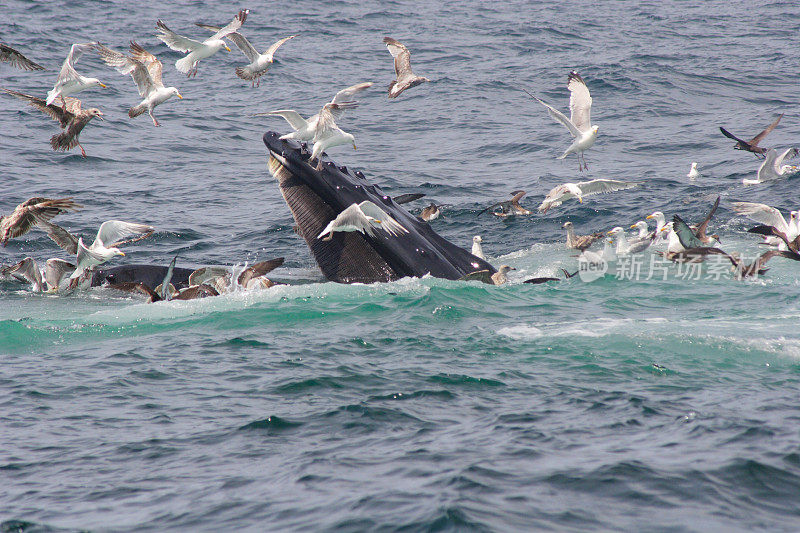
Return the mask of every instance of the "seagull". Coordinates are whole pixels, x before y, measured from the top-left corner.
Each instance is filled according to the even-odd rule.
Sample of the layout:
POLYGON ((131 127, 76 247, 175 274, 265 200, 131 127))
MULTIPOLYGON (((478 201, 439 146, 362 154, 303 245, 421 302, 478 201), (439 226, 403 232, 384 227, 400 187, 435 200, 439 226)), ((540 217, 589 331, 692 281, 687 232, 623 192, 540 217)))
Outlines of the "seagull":
POLYGON ((424 208, 420 214, 420 218, 425 221, 429 222, 439 217, 441 213, 440 208, 435 203, 431 203, 430 205, 424 208))
POLYGON ((412 72, 410 61, 410 52, 407 47, 398 41, 390 37, 384 37, 383 41, 394 59, 394 64, 396 75, 396 79, 389 84, 388 93, 388 98, 396 98, 404 91, 425 82, 429 82, 429 78, 418 76, 412 72))
POLYGON ((38 221, 48 221, 59 214, 80 209, 82 205, 75 203, 71 197, 56 199, 52 199, 40 197, 33 197, 18 205, 9 216, 0 216, 0 242, 4 248, 9 239, 21 236, 28 232, 38 221))
POLYGON ((19 92, 6 89, 2 89, 7 93, 18 98, 28 101, 29 105, 38 109, 60 123, 62 132, 51 137, 50 142, 53 151, 66 151, 78 146, 81 150, 82 156, 87 158, 86 153, 79 140, 79 135, 87 124, 96 116, 102 120, 103 114, 98 108, 81 109, 81 100, 70 97, 64 98, 64 107, 53 104, 47 104, 45 100, 19 92))
POLYGON ((663 241, 664 237, 662 231, 666 223, 664 214, 660 211, 656 211, 646 217, 646 219, 654 219, 656 222, 656 229, 650 234, 654 239, 654 244, 663 241))
POLYGON ((715 234, 710 236, 706 234, 709 223, 716 211, 720 202, 719 195, 709 212, 699 225, 690 227, 691 237, 687 234, 682 226, 683 222, 677 214, 673 218, 673 230, 677 233, 682 245, 687 248, 703 247, 704 246, 708 247, 713 245, 719 241, 719 236, 715 234), (686 240, 691 240, 691 246, 686 245, 686 240))
MULTIPOLYGON (((250 63, 243 67, 237 67, 235 71, 238 77, 245 80, 252 81, 252 86, 256 87, 260 86, 260 77, 267 73, 268 70, 274 61, 274 55, 278 48, 297 35, 294 35, 281 39, 270 46, 263 54, 259 53, 255 47, 240 33, 236 31, 224 36, 233 42, 244 54, 249 59, 250 63)), ((216 26, 199 23, 195 24, 213 32, 218 32, 221 28, 216 26)))
POLYGON ((577 198, 581 204, 583 201, 583 197, 589 195, 612 192, 620 190, 629 189, 640 185, 639 183, 605 179, 596 179, 585 182, 569 183, 559 185, 550 190, 542 203, 538 208, 539 212, 546 213, 550 208, 559 206, 565 201, 572 198, 577 198))
POLYGON ((579 171, 589 170, 584 158, 584 151, 590 148, 595 143, 599 127, 591 125, 590 115, 592 100, 588 89, 584 81, 576 71, 571 71, 568 76, 568 82, 567 87, 571 94, 569 107, 571 114, 569 120, 565 115, 526 90, 524 91, 548 109, 549 116, 564 125, 575 139, 567 149, 558 159, 563 159, 571 153, 577 153, 579 158, 579 171))
POLYGON ((648 238, 652 239, 652 235, 649 231, 649 228, 646 222, 641 220, 630 226, 630 229, 638 229, 639 231, 638 236, 637 234, 637 239, 643 239, 648 238))
POLYGON ((527 215, 531 213, 530 211, 522 207, 519 202, 525 195, 527 191, 521 190, 511 191, 512 199, 496 203, 479 212, 477 216, 496 207, 501 207, 501 211, 498 212, 492 211, 492 214, 499 217, 506 217, 514 215, 527 215))
POLYGON ((73 44, 62 66, 53 89, 48 92, 46 102, 47 106, 51 104, 60 97, 65 111, 66 107, 65 97, 94 86, 107 87, 96 78, 88 78, 81 75, 75 70, 74 65, 82 54, 86 51, 95 48, 98 43, 94 42, 73 44))
POLYGON ((732 134, 724 128, 720 127, 722 134, 731 139, 737 141, 733 149, 749 151, 753 153, 757 156, 763 156, 768 150, 758 146, 759 142, 763 140, 777 125, 783 116, 783 113, 777 117, 778 118, 760 133, 752 139, 748 141, 743 140, 732 134))
MULTIPOLYGON (((512 270, 516 270, 516 268, 506 265, 502 265, 495 273, 491 273, 490 270, 481 270, 472 272, 458 279, 458 281, 480 281, 487 284, 494 285, 500 285, 504 284, 508 281, 507 277, 507 273, 512 270)), ((532 280, 531 283, 535 283, 532 280)))
POLYGON ((103 222, 93 243, 88 247, 83 243, 82 238, 79 238, 78 244, 76 269, 69 278, 73 280, 78 278, 87 270, 104 263, 116 256, 126 255, 116 247, 123 244, 137 241, 147 237, 155 231, 154 227, 145 224, 131 223, 115 220, 103 222), (134 235, 142 235, 141 237, 131 240, 121 240, 134 235))
POLYGON ((185 37, 175 33, 167 27, 162 20, 157 20, 157 29, 159 33, 155 35, 170 48, 175 51, 189 53, 175 63, 176 69, 190 77, 197 75, 197 65, 200 60, 213 56, 223 47, 230 52, 230 48, 225 43, 223 38, 238 30, 246 20, 249 10, 241 10, 230 23, 202 42, 185 37))
POLYGON ((59 258, 51 258, 46 261, 45 270, 45 279, 47 283, 49 291, 57 292, 59 290, 62 280, 67 279, 69 275, 73 272, 76 267, 75 265, 59 258))
POLYGON ((642 252, 651 246, 652 240, 648 238, 644 239, 636 239, 629 241, 626 239, 623 228, 618 226, 609 231, 608 234, 615 238, 617 243, 615 251, 617 255, 628 255, 642 252))
POLYGON ((30 71, 45 70, 42 66, 32 61, 13 48, 0 42, 0 62, 7 63, 14 67, 24 70, 30 71))
POLYGON ((697 164, 696 162, 692 162, 690 170, 687 174, 687 177, 692 180, 696 179, 696 178, 700 177, 700 173, 697 169, 697 164))
POLYGON ((110 49, 102 45, 96 45, 96 49, 105 63, 114 68, 123 75, 131 75, 137 86, 139 94, 143 99, 137 106, 130 108, 128 114, 130 118, 137 117, 147 111, 156 127, 160 125, 153 113, 154 108, 174 96, 183 98, 176 87, 164 87, 162 80, 162 63, 153 55, 147 51, 134 41, 130 41, 131 58, 123 54, 110 49))
MULTIPOLYGON (((320 115, 316 114, 304 120, 301 115, 294 110, 276 110, 264 113, 256 113, 255 116, 280 116, 284 118, 295 131, 280 137, 282 139, 292 139, 300 141, 311 141, 314 137, 317 123, 320 115)), ((329 103, 336 104, 358 104, 353 98, 355 94, 364 90, 372 86, 373 82, 364 82, 346 88, 338 92, 329 103)), ((338 110, 339 112, 336 118, 339 118, 347 107, 338 110)))
POLYGON ((788 165, 783 165, 783 161, 788 158, 794 158, 798 153, 798 148, 789 148, 779 154, 775 149, 769 149, 766 153, 763 163, 759 167, 756 180, 748 179, 743 179, 743 184, 748 185, 760 184, 766 181, 775 180, 799 170, 796 166, 788 165))
POLYGON ((284 264, 284 258, 280 257, 274 259, 257 263, 243 270, 237 279, 238 285, 245 289, 262 288, 268 288, 276 284, 267 278, 266 274, 284 264))
MULTIPOLYGON (((786 236, 786 240, 790 242, 795 240, 800 234, 800 218, 797 211, 790 212, 790 221, 788 222, 778 209, 764 204, 747 202, 732 202, 734 210, 737 214, 745 216, 770 228, 773 228, 786 236)), ((779 237, 770 230, 770 233, 765 235, 765 242, 769 244, 785 248, 784 240, 779 237)))
POLYGON ((343 103, 339 104, 327 103, 319 114, 316 126, 313 141, 314 145, 310 159, 317 159, 317 170, 321 170, 321 161, 318 157, 330 147, 346 144, 351 144, 356 151, 355 139, 353 135, 342 130, 337 126, 335 121, 336 117, 341 115, 341 111, 345 109, 351 109, 358 106, 354 103, 343 103))
POLYGON ((589 235, 576 236, 574 231, 573 222, 568 221, 563 224, 562 228, 567 230, 567 239, 566 244, 567 248, 583 251, 587 250, 594 242, 604 237, 604 233, 596 233, 589 235))
POLYGON ((44 281, 43 281, 41 272, 38 267, 34 259, 30 257, 26 258, 14 265, 0 269, 0 274, 7 276, 11 276, 21 281, 30 283, 34 292, 42 292, 47 289, 44 281))
POLYGON ((332 240, 334 232, 359 232, 376 238, 375 228, 380 227, 392 236, 397 236, 408 231, 378 206, 370 201, 365 201, 358 204, 354 203, 342 211, 335 219, 331 221, 317 237, 317 239, 332 240))
POLYGON ((483 252, 481 244, 482 242, 482 238, 476 234, 473 238, 473 243, 471 253, 475 256, 481 259, 486 260, 486 258, 483 252))

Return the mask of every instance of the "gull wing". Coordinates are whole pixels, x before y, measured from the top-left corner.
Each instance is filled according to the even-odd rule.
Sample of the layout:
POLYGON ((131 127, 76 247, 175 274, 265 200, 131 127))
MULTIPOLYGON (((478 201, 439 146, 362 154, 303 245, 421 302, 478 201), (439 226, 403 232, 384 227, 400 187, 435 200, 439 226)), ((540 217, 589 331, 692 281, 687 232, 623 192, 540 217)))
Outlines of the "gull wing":
POLYGON ((778 209, 764 204, 747 202, 732 202, 733 207, 735 212, 761 224, 774 227, 787 235, 789 231, 789 226, 784 217, 778 209))
POLYGON ((409 76, 414 76, 410 63, 410 52, 405 45, 390 37, 384 37, 383 41, 394 59, 394 64, 397 78, 399 81, 402 77, 409 76))
MULTIPOLYGON (((241 34, 235 31, 224 36, 229 39, 241 50, 251 63, 256 61, 260 54, 250 42, 241 34)), ((218 32, 222 29, 218 26, 201 23, 195 23, 195 25, 214 32, 218 32)))
POLYGON ((581 190, 582 196, 613 192, 615 191, 629 189, 640 185, 639 183, 633 182, 627 182, 618 180, 602 179, 597 179, 584 182, 575 183, 581 190))
MULTIPOLYGON (((52 288, 58 288, 62 279, 73 272, 77 266, 69 262, 58 258, 51 258, 46 261, 45 272, 45 279, 48 285, 52 288)), ((75 255, 77 251, 72 254, 75 255)))
POLYGON ((188 282, 190 286, 200 285, 218 277, 228 278, 231 274, 230 268, 224 267, 218 267, 205 267, 198 269, 191 273, 188 282))
POLYGON ((372 86, 374 84, 371 82, 363 82, 351 86, 341 90, 335 95, 331 102, 332 103, 338 104, 346 102, 352 102, 352 98, 355 94, 364 90, 372 86))
POLYGON ((780 114, 770 125, 748 142, 752 146, 757 146, 761 140, 769 134, 778 124, 782 118, 784 114, 780 114))
POLYGON ((356 228, 356 230, 374 237, 376 233, 374 228, 361 209, 358 204, 354 203, 349 206, 345 209, 333 220, 329 223, 317 237, 319 240, 324 235, 328 233, 332 234, 338 228, 345 226, 356 228))
POLYGON ((396 236, 402 233, 408 233, 408 230, 405 228, 378 206, 370 201, 365 201, 358 204, 359 207, 364 214, 379 221, 381 227, 388 233, 394 236, 396 236))
POLYGON ((99 44, 94 47, 98 53, 106 64, 112 67, 120 73, 124 75, 130 74, 137 86, 139 95, 143 97, 149 93, 154 89, 154 85, 147 67, 138 60, 128 57, 121 53, 99 44))
POLYGON ((63 128, 76 116, 70 109, 75 107, 75 102, 77 102, 78 110, 80 109, 80 101, 71 97, 66 97, 67 107, 66 111, 62 110, 62 106, 53 104, 47 105, 46 100, 29 95, 20 92, 7 89, 2 89, 7 93, 20 99, 28 101, 29 105, 43 112, 49 116, 54 120, 60 122, 63 128))
POLYGON ((766 152, 764 160, 760 166, 757 173, 758 181, 762 182, 779 178, 780 176, 776 171, 776 162, 778 158, 778 153, 773 147, 766 152))
POLYGON ((465 275, 458 279, 457 281, 480 281, 487 284, 493 285, 494 283, 491 277, 492 273, 488 270, 478 270, 465 275))
POLYGON ((588 89, 584 81, 575 70, 569 73, 567 87, 571 94, 569 106, 571 112, 570 121, 580 132, 585 132, 591 129, 590 110, 591 112, 592 99, 588 89))
POLYGON ((315 143, 326 137, 337 128, 336 119, 340 117, 346 109, 353 109, 357 107, 356 102, 346 102, 341 104, 328 103, 324 106, 320 113, 316 124, 314 140, 315 143))
POLYGON ((17 68, 30 71, 37 70, 46 70, 42 66, 32 61, 13 48, 4 44, 0 43, 0 62, 5 62, 17 68))
POLYGON ((129 48, 134 59, 146 66, 153 84, 157 87, 163 87, 162 76, 163 64, 154 55, 146 50, 140 45, 134 41, 131 41, 129 48))
POLYGON ((190 52, 198 48, 203 45, 203 43, 180 35, 169 29, 163 21, 159 19, 157 22, 157 29, 159 33, 156 36, 172 50, 180 52, 190 52))
POLYGON ((72 45, 59 73, 56 83, 56 87, 62 85, 67 81, 77 79, 79 75, 74 69, 74 65, 83 53, 88 50, 93 49, 99 43, 95 42, 90 42, 88 43, 77 43, 72 45))
POLYGON ((30 257, 26 257, 26 258, 14 265, 2 269, 1 273, 5 275, 10 275, 16 278, 30 283, 36 287, 41 288, 42 284, 42 276, 34 259, 30 257))
POLYGON ((144 234, 150 234, 156 229, 149 225, 135 223, 131 223, 115 220, 111 220, 103 223, 100 227, 95 242, 100 241, 100 244, 108 248, 120 245, 127 241, 121 241, 127 237, 144 234))
POLYGON ((280 257, 274 259, 257 263, 246 269, 240 274, 237 281, 239 285, 246 287, 248 282, 253 278, 265 275, 284 263, 284 257, 280 257))
POLYGON ((580 137, 582 134, 580 130, 562 113, 542 100, 526 90, 527 89, 522 88, 526 93, 547 108, 549 115, 555 120, 563 124, 569 131, 573 137, 580 137))
POLYGON ((701 239, 706 238, 706 233, 709 223, 711 219, 715 213, 719 205, 720 201, 720 196, 718 196, 713 206, 708 214, 701 223, 697 225, 695 232, 696 236, 701 239))
POLYGON ((298 113, 294 110, 277 110, 264 113, 257 113, 256 116, 280 116, 284 118, 294 130, 298 130, 306 128, 308 125, 307 121, 298 113))
POLYGON ((77 254, 78 238, 65 229, 44 219, 37 218, 37 224, 45 230, 50 238, 52 240, 62 249, 71 255, 77 254))
POLYGON ((698 239, 696 235, 680 216, 676 214, 673 218, 673 230, 676 234, 682 246, 687 250, 692 249, 705 247, 704 243, 698 239))
POLYGON ((511 193, 514 194, 514 195, 510 201, 513 204, 518 204, 519 201, 526 195, 526 191, 521 190, 511 193))
POLYGON ((281 39, 272 44, 265 52, 265 54, 269 60, 269 61, 273 61, 274 54, 278 48, 288 41, 297 36, 292 34, 291 36, 281 39))
POLYGON ((242 26, 246 19, 249 12, 246 8, 245 10, 240 10, 230 23, 229 23, 224 27, 219 30, 206 41, 220 39, 227 37, 238 30, 242 26))
POLYGON ((773 167, 776 173, 780 174, 783 163, 785 159, 790 159, 794 157, 798 154, 798 149, 793 147, 786 150, 779 155, 775 160, 773 167))

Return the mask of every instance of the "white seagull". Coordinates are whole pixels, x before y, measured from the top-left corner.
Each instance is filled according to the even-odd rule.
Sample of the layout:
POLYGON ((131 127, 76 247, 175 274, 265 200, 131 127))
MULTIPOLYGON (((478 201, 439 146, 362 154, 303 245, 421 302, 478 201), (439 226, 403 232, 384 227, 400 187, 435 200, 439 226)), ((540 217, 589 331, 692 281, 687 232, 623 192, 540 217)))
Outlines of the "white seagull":
POLYGON ((637 187, 639 183, 605 179, 596 179, 585 182, 571 183, 561 184, 550 190, 542 203, 538 208, 539 212, 546 213, 550 208, 560 206, 566 200, 573 198, 577 198, 579 202, 583 202, 583 197, 589 195, 612 192, 637 187))
POLYGON ((156 228, 143 224, 131 223, 115 220, 105 222, 100 226, 95 240, 89 247, 85 246, 81 237, 78 242, 76 269, 69 278, 74 280, 79 277, 87 270, 97 265, 103 264, 116 256, 126 255, 116 247, 120 245, 142 239, 153 233, 156 228), (121 240, 136 235, 144 235, 136 239, 127 241, 121 240))
POLYGON ((72 45, 60 71, 53 89, 48 92, 46 100, 46 105, 52 104, 57 98, 61 98, 63 108, 66 108, 66 103, 64 97, 74 94, 88 88, 95 86, 99 86, 104 88, 107 87, 96 78, 85 77, 81 75, 75 70, 74 65, 82 54, 89 49, 94 49, 98 43, 94 42, 87 43, 77 43, 72 45))
POLYGON ((230 51, 223 38, 238 30, 246 20, 249 10, 241 10, 230 23, 202 42, 191 39, 177 34, 168 28, 163 21, 158 20, 157 25, 158 32, 157 37, 173 50, 181 52, 189 52, 186 56, 175 63, 177 69, 182 73, 186 73, 187 77, 196 76, 197 72, 197 63, 201 60, 212 56, 223 48, 230 51))
MULTIPOLYGON (((281 39, 273 44, 262 54, 239 32, 232 32, 225 37, 231 40, 245 55, 249 59, 250 63, 243 67, 238 67, 234 70, 239 78, 246 80, 251 81, 253 87, 260 86, 260 77, 267 73, 268 70, 274 61, 274 55, 278 48, 297 35, 294 35, 281 39)), ((196 23, 196 25, 217 33, 221 28, 209 24, 196 23)))
POLYGON ((660 244, 667 238, 663 235, 662 230, 666 224, 665 215, 660 211, 656 211, 646 217, 646 219, 654 219, 656 222, 656 228, 653 233, 654 239, 654 244, 660 244))
POLYGON ((353 134, 342 131, 336 124, 335 119, 340 116, 345 109, 351 109, 357 107, 356 103, 345 103, 339 104, 327 103, 320 112, 316 125, 313 141, 314 145, 311 156, 311 160, 317 158, 318 163, 317 167, 318 171, 321 167, 320 155, 326 150, 331 147, 346 144, 351 144, 356 151, 356 146, 353 134))
POLYGON ((322 230, 316 239, 331 240, 334 232, 360 232, 375 237, 376 233, 375 228, 379 227, 394 237, 409 232, 394 219, 390 216, 377 205, 370 201, 365 201, 358 204, 354 203, 344 210, 322 230))
POLYGON ((598 126, 592 126, 590 116, 592 101, 589 91, 584 81, 576 71, 569 72, 567 87, 571 94, 569 106, 571 114, 569 120, 565 115, 526 90, 527 93, 548 109, 549 116, 564 125, 575 139, 567 149, 558 159, 563 159, 571 153, 577 153, 579 158, 579 171, 588 170, 583 153, 594 144, 598 133, 598 126))
MULTIPOLYGON (((280 137, 282 139, 292 139, 300 141, 310 141, 314 138, 316 127, 319 117, 319 113, 305 119, 295 110, 276 110, 264 113, 256 113, 255 116, 280 116, 284 118, 295 131, 280 137)), ((353 99, 354 95, 372 86, 373 82, 365 82, 351 86, 339 91, 329 103, 336 104, 354 104, 358 103, 353 99)), ((341 109, 337 118, 341 115, 344 109, 341 109)))
POLYGON ((769 149, 766 154, 765 158, 758 171, 756 180, 748 179, 743 179, 743 184, 748 185, 758 184, 767 181, 779 179, 798 170, 796 166, 783 164, 784 160, 795 157, 798 153, 798 148, 789 148, 779 154, 775 149, 769 149))
MULTIPOLYGON (((786 235, 788 241, 792 241, 800 235, 800 217, 797 216, 797 211, 790 212, 790 218, 789 223, 778 209, 764 204, 747 202, 732 202, 734 210, 737 214, 742 215, 758 223, 773 227, 782 233, 786 235)), ((786 245, 783 240, 776 236, 765 236, 765 243, 777 246, 782 249, 787 249, 786 245)))
POLYGON ((486 258, 483 252, 481 244, 482 242, 482 238, 476 234, 473 238, 473 243, 471 253, 475 256, 481 259, 486 260, 486 258))
POLYGON ((105 63, 114 68, 123 75, 131 75, 138 88, 139 95, 143 98, 142 102, 128 111, 129 117, 133 118, 147 111, 155 126, 160 125, 153 113, 154 108, 174 96, 183 98, 176 87, 164 87, 162 80, 162 63, 152 54, 148 52, 134 41, 131 41, 130 48, 132 56, 130 57, 101 45, 97 45, 96 49, 105 63))
POLYGON ((700 174, 697 168, 697 164, 696 162, 692 162, 690 170, 687 174, 687 177, 692 180, 696 179, 696 178, 700 177, 700 174))

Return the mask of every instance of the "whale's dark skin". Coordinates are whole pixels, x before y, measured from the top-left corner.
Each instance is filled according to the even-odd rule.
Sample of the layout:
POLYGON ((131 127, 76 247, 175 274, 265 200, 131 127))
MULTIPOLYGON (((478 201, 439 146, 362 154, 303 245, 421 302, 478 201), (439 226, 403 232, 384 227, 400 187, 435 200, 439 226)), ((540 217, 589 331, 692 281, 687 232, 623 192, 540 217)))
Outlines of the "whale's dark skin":
POLYGON ((497 272, 490 264, 437 235, 428 223, 409 213, 378 187, 368 182, 360 172, 352 173, 342 166, 338 166, 325 155, 321 155, 321 170, 314 169, 318 161, 309 164, 310 152, 305 145, 293 140, 281 140, 279 134, 270 131, 262 137, 270 153, 269 169, 278 182, 281 192, 293 214, 298 227, 298 232, 305 240, 326 278, 332 281, 346 283, 360 282, 365 283, 391 281, 409 276, 419 277, 429 274, 435 277, 457 280, 474 271, 488 270, 492 273, 497 272), (332 240, 326 241, 316 238, 326 225, 348 206, 365 201, 372 201, 409 231, 394 237, 378 228, 376 237, 367 236, 358 232, 334 232, 332 240))
MULTIPOLYGON (((134 264, 105 268, 99 268, 94 271, 91 286, 99 286, 107 284, 126 283, 142 283, 153 290, 162 283, 167 272, 168 266, 148 265, 138 265, 134 264)), ((193 269, 174 267, 171 283, 178 289, 188 287, 188 280, 193 269)))

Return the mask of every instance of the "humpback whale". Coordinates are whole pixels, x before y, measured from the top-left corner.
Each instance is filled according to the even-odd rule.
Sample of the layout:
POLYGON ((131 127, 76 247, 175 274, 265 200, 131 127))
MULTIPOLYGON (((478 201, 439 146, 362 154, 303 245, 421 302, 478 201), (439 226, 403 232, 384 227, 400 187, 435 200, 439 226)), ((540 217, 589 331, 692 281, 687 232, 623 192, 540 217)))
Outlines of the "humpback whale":
POLYGON ((299 234, 304 238, 323 274, 328 280, 343 283, 356 283, 387 282, 410 276, 420 277, 429 274, 435 277, 456 280, 476 271, 487 270, 492 274, 497 271, 490 264, 439 236, 428 223, 411 214, 378 187, 370 183, 361 172, 352 173, 344 166, 339 166, 324 154, 319 157, 319 170, 310 164, 311 156, 306 144, 289 139, 280 139, 279 133, 267 132, 262 138, 269 152, 269 170, 278 182, 279 188, 296 221, 299 234), (409 231, 395 236, 382 231, 371 237, 358 232, 335 233, 329 242, 316 238, 326 225, 347 207, 365 201, 372 201, 409 231))
MULTIPOLYGON (((107 268, 98 268, 93 272, 91 284, 92 287, 108 284, 129 283, 141 283, 153 290, 163 282, 168 270, 168 266, 130 264, 107 268)), ((172 274, 171 283, 179 289, 188 287, 189 276, 195 270, 188 268, 175 267, 172 274)))

